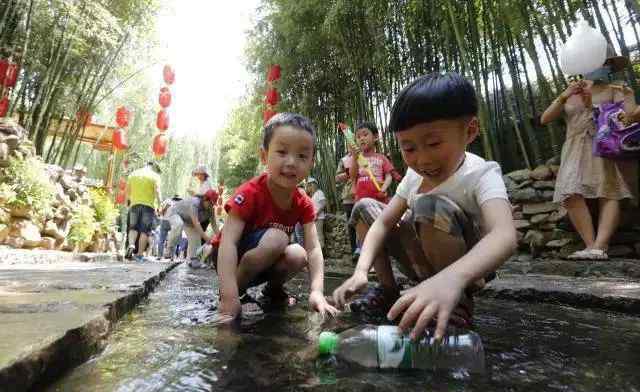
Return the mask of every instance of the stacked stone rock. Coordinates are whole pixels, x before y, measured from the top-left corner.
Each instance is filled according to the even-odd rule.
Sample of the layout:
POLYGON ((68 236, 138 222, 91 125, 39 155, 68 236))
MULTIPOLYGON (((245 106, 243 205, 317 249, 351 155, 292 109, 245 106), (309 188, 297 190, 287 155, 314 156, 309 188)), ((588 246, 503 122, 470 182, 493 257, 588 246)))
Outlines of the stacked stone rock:
POLYGON ((335 259, 340 259, 345 256, 349 256, 351 252, 349 241, 347 234, 346 226, 347 224, 345 215, 338 215, 326 213, 324 228, 325 238, 325 246, 323 254, 326 258, 335 259))
MULTIPOLYGON (((69 224, 73 210, 79 205, 91 205, 91 198, 88 190, 92 187, 100 186, 100 181, 85 177, 86 172, 81 166, 69 171, 55 165, 46 165, 46 175, 52 182, 56 190, 53 203, 53 214, 43 218, 37 218, 35 212, 30 207, 18 208, 12 208, 0 201, 0 243, 15 248, 37 248, 50 250, 54 249, 68 251, 77 250, 66 239, 70 228, 69 224)), ((35 149, 32 143, 27 137, 27 132, 14 121, 9 119, 0 119, 0 170, 9 165, 9 160, 13 158, 20 159, 36 156, 35 149)), ((101 238, 95 238, 89 248, 81 251, 106 252, 116 252, 121 237, 114 231, 101 238)))
MULTIPOLYGON (((521 249, 529 251, 535 256, 564 257, 573 252, 584 247, 579 235, 574 231, 569 222, 566 209, 552 202, 555 186, 556 176, 560 166, 554 165, 542 165, 532 170, 524 169, 505 174, 504 179, 513 207, 514 222, 518 232, 519 244, 521 249)), ((629 220, 630 224, 622 227, 612 240, 609 254, 613 257, 627 257, 640 256, 640 232, 637 231, 640 227, 633 225, 633 220, 629 220)))

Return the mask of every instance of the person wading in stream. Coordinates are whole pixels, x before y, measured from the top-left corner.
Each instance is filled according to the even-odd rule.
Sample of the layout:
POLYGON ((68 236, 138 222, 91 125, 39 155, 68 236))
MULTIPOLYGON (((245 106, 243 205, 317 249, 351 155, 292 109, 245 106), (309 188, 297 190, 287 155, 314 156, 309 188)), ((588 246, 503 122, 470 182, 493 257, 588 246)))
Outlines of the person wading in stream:
POLYGON ((323 292, 324 261, 314 222, 315 215, 312 200, 297 189, 297 184, 309 174, 314 162, 315 148, 315 129, 307 117, 291 113, 279 113, 269 120, 263 130, 263 142, 260 152, 261 161, 266 167, 265 173, 246 182, 237 188, 234 195, 225 205, 228 215, 221 232, 213 241, 213 251, 219 277, 220 297, 219 309, 221 322, 233 320, 241 314, 241 297, 247 288, 267 282, 259 303, 264 308, 285 306, 292 303, 292 298, 284 291, 283 284, 308 265, 310 280, 309 306, 323 316, 327 313, 336 314, 338 310, 326 302, 323 292), (297 222, 302 223, 304 228, 304 247, 289 241, 297 222))
POLYGON ((155 216, 155 210, 161 201, 160 191, 161 185, 161 180, 160 176, 161 170, 157 162, 149 161, 146 165, 130 174, 128 178, 126 190, 127 204, 130 205, 128 216, 128 245, 126 257, 130 259, 136 247, 135 244, 138 243, 137 252, 135 256, 136 261, 144 261, 143 253, 146 249, 148 244, 148 236, 152 232, 155 216))

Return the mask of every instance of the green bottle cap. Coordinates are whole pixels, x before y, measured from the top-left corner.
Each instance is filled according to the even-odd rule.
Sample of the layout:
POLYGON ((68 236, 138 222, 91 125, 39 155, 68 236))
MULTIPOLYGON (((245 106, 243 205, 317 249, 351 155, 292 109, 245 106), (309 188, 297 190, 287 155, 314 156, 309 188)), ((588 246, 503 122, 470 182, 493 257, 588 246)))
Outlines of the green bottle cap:
POLYGON ((323 355, 330 354, 336 354, 338 345, 338 336, 335 332, 325 331, 320 333, 318 341, 318 348, 319 354, 323 355))

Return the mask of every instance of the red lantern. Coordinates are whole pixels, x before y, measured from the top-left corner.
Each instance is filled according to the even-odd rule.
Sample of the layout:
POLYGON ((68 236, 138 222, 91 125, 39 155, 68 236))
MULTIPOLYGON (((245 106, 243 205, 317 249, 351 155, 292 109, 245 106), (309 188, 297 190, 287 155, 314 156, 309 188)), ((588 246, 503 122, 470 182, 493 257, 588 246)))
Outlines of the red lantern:
POLYGON ((156 157, 157 158, 161 157, 165 155, 167 151, 167 144, 168 140, 166 135, 162 133, 158 133, 158 134, 154 136, 153 140, 152 149, 153 153, 156 157))
POLYGON ((122 106, 117 109, 116 114, 116 122, 119 127, 124 128, 128 126, 130 117, 130 112, 123 106, 122 106))
POLYGON ((8 96, 4 96, 0 101, 0 117, 5 117, 6 113, 7 114, 9 106, 9 101, 8 96))
POLYGON ((170 106, 172 96, 170 91, 168 87, 164 87, 160 89, 159 99, 159 103, 161 107, 166 108, 170 106))
POLYGON ((126 196, 124 192, 124 191, 120 190, 116 195, 115 203, 121 205, 123 205, 125 202, 126 196))
POLYGON ((174 71, 170 65, 165 65, 163 69, 163 77, 166 84, 170 85, 174 83, 175 79, 175 75, 174 71))
POLYGON ((271 66, 268 72, 267 79, 270 82, 272 82, 280 79, 281 75, 281 67, 276 64, 271 66))
POLYGON ((4 84, 5 74, 6 76, 8 66, 9 64, 8 60, 4 59, 0 59, 0 84, 4 84))
POLYGON ((266 93, 265 96, 265 102, 270 105, 273 106, 277 105, 279 101, 280 97, 276 89, 274 88, 269 88, 266 93))
POLYGON ((124 159, 126 160, 123 160, 123 166, 125 169, 129 167, 128 166, 129 162, 128 159, 124 159))
POLYGON ((169 116, 167 112, 163 109, 158 112, 157 116, 157 120, 156 124, 158 129, 162 131, 166 131, 169 127, 169 116))
POLYGON ((76 114, 76 116, 78 123, 82 124, 83 128, 91 124, 92 120, 92 114, 85 109, 80 109, 76 114))
POLYGON ((118 186, 119 190, 124 191, 126 189, 126 185, 127 183, 125 179, 123 178, 122 177, 119 181, 118 186))
POLYGON ((116 151, 120 150, 124 150, 128 148, 128 146, 125 133, 123 129, 117 129, 113 132, 112 139, 113 146, 116 151))
POLYGON ((11 88, 15 86, 19 72, 19 68, 18 64, 14 63, 9 63, 6 70, 6 74, 4 80, 4 86, 8 88, 11 88))
POLYGON ((264 123, 268 122, 273 116, 277 114, 277 112, 268 109, 263 111, 263 119, 264 123))

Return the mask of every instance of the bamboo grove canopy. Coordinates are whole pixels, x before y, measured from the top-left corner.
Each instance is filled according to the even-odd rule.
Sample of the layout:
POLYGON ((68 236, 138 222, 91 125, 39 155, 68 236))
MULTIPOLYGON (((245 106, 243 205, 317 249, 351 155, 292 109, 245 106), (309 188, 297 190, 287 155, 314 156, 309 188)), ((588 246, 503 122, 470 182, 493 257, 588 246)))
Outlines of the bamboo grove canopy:
MULTIPOLYGON (((386 125, 394 98, 402 87, 418 76, 435 71, 458 71, 473 81, 480 100, 481 135, 471 149, 487 158, 499 161, 505 171, 540 164, 559 154, 564 137, 564 127, 557 123, 542 128, 538 117, 553 99, 566 87, 567 80, 560 70, 558 54, 579 17, 601 31, 606 39, 623 55, 633 58, 639 41, 637 21, 639 8, 637 0, 438 0, 262 0, 256 24, 250 33, 249 62, 256 79, 254 97, 264 96, 264 75, 271 64, 280 64, 283 71, 279 87, 282 111, 295 111, 308 115, 318 127, 319 158, 313 171, 335 200, 336 191, 333 179, 338 158, 345 153, 344 143, 336 128, 337 122, 345 121, 351 124, 361 120, 374 120, 380 127, 386 125)), ((396 165, 401 166, 401 159, 392 135, 382 131, 381 150, 391 155, 396 165)), ((631 66, 622 77, 637 91, 636 74, 631 66)))
POLYGON ((89 116, 125 82, 113 80, 118 67, 122 67, 123 59, 134 44, 151 35, 159 0, 107 0, 103 1, 33 0, 0 0, 0 57, 11 58, 22 66, 17 86, 9 94, 10 107, 8 115, 19 119, 20 124, 28 130, 37 152, 47 161, 65 166, 74 164, 77 158, 84 130, 78 118, 89 116), (56 123, 65 124, 65 128, 56 130, 47 147, 46 143, 50 128, 56 123))

